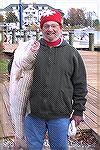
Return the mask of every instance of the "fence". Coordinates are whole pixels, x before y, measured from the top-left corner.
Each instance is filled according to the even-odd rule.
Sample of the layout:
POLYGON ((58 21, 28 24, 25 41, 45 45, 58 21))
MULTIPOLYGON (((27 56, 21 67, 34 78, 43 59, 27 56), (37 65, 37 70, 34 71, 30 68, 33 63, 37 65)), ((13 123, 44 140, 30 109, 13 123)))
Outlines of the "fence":
MULTIPOLYGON (((15 43, 19 43, 17 42, 21 39, 24 41, 26 41, 32 38, 36 38, 34 39, 38 40, 42 37, 42 33, 37 30, 37 31, 22 30, 16 30, 14 29, 10 31, 6 31, 6 34, 9 34, 10 38, 8 41, 10 40, 10 42, 14 44, 15 43)), ((68 36, 68 40, 69 44, 73 46, 74 40, 75 35, 74 32, 70 31, 72 32, 66 32, 68 33, 64 32, 63 33, 64 38, 65 37, 68 36)), ((89 33, 88 38, 89 42, 88 47, 90 51, 94 51, 94 34, 93 33, 89 33)), ((83 48, 85 48, 84 44, 83 43, 83 48)), ((82 42, 82 39, 79 40, 82 42)))

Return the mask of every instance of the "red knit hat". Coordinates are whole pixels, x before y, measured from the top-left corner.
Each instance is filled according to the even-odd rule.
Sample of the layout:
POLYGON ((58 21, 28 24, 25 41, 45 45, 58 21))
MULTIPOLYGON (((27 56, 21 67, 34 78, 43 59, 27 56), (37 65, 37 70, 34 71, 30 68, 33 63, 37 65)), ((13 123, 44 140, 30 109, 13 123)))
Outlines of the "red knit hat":
POLYGON ((61 13, 59 11, 52 9, 51 10, 47 10, 46 13, 45 11, 41 17, 40 22, 40 27, 42 28, 44 23, 48 21, 54 21, 58 23, 62 26, 63 22, 61 13))

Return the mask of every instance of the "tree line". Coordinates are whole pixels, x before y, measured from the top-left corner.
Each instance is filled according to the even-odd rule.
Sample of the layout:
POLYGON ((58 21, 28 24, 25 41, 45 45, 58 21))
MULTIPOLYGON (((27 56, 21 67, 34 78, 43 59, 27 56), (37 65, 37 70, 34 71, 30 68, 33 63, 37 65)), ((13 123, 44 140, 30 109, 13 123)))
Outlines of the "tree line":
MULTIPOLYGON (((86 12, 82 9, 78 9, 77 7, 77 9, 73 8, 71 8, 67 11, 67 15, 65 17, 65 14, 59 9, 57 9, 61 12, 63 17, 63 21, 64 25, 69 26, 73 26, 71 27, 77 26, 82 27, 80 26, 88 27, 88 26, 92 27, 96 27, 100 26, 100 22, 99 19, 96 18, 96 13, 94 12, 86 12), (96 19, 93 19, 92 17, 94 14, 96 19)), ((11 12, 7 12, 6 14, 6 18, 4 20, 4 18, 1 14, 0 17, 0 22, 11 23, 15 23, 19 22, 19 20, 15 14, 16 13, 11 12)))
POLYGON ((64 19, 64 25, 65 23, 68 27, 68 25, 73 26, 81 26, 88 27, 88 26, 92 27, 96 27, 100 25, 99 18, 98 20, 96 14, 93 10, 93 12, 88 11, 90 12, 86 12, 82 9, 80 9, 76 8, 78 9, 72 8, 71 7, 68 11, 67 17, 65 18, 64 19), (93 17, 94 15, 96 19, 93 19, 93 17))

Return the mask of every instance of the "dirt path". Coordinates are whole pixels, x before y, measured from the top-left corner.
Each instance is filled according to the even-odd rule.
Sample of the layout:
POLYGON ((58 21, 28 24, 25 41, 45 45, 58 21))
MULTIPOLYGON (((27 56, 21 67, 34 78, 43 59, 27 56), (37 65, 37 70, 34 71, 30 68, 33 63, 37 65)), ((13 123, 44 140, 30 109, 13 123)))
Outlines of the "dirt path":
POLYGON ((0 83, 5 82, 3 81, 8 81, 8 74, 6 73, 0 73, 0 83))

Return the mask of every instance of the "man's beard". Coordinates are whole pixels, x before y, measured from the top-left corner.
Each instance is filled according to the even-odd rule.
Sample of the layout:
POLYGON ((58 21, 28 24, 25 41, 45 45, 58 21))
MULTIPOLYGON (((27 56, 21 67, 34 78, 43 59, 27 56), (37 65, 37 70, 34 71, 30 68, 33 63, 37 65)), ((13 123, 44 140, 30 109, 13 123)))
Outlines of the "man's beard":
POLYGON ((43 37, 44 39, 50 42, 53 42, 60 38, 62 34, 60 33, 56 36, 55 37, 55 38, 51 36, 45 37, 44 35, 43 37))
POLYGON ((48 37, 48 40, 51 42, 55 39, 51 37, 48 37))

